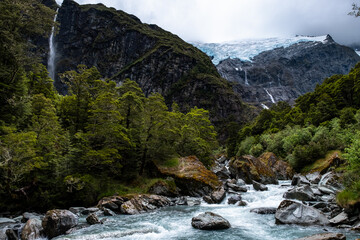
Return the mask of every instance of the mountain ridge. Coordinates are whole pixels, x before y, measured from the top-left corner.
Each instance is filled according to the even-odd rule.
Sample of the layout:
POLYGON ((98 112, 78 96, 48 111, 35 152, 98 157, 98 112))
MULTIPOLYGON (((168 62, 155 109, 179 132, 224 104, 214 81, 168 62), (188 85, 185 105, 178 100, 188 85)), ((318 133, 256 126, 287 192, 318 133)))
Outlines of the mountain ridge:
MULTIPOLYGON (((242 102, 241 97, 232 90, 232 84, 221 78, 210 58, 204 53, 171 33, 151 24, 143 24, 137 17, 113 8, 108 8, 101 4, 80 5, 71 0, 65 0, 59 10, 57 21, 59 22, 59 32, 55 39, 58 55, 56 59, 56 65, 57 73, 75 69, 78 64, 84 64, 88 66, 96 66, 104 77, 111 79, 118 83, 128 78, 137 82, 141 87, 146 95, 156 92, 161 93, 169 106, 174 102, 179 103, 181 110, 185 111, 190 108, 196 106, 209 110, 212 122, 218 125, 224 124, 226 118, 241 123, 247 122, 254 115, 252 109, 242 102)), ((66 93, 64 86, 57 78, 56 87, 60 92, 66 93)))

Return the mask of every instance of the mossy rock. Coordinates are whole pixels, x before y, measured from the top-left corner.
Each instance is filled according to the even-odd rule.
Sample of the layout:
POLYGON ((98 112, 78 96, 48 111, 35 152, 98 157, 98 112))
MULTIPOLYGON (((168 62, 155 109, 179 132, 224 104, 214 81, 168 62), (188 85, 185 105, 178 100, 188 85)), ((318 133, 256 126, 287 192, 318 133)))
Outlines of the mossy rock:
POLYGON ((257 158, 250 155, 244 155, 246 156, 237 157, 231 160, 229 164, 229 169, 232 175, 237 178, 243 179, 246 183, 250 184, 255 181, 268 184, 270 183, 277 184, 277 179, 276 175, 272 169, 267 165, 257 158))
POLYGON ((170 176, 174 178, 176 186, 180 188, 180 193, 184 195, 195 196, 197 197, 209 194, 215 189, 221 186, 221 183, 216 175, 205 167, 195 156, 191 156, 187 157, 179 158, 179 165, 170 167, 157 164, 155 163, 160 173, 166 176, 170 176))
POLYGON ((277 178, 278 179, 283 180, 292 179, 293 176, 295 172, 294 171, 290 164, 279 159, 278 158, 274 153, 270 152, 264 152, 259 158, 259 160, 272 169, 272 170, 275 174, 277 178))

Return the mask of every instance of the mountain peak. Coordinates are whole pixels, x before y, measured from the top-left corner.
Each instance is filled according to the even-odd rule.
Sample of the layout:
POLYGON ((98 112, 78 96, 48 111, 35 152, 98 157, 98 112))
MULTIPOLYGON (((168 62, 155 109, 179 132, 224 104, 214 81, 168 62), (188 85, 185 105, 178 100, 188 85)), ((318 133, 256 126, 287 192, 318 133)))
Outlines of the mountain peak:
POLYGON ((335 43, 335 42, 331 36, 332 35, 327 34, 325 39, 324 42, 325 43, 335 43))

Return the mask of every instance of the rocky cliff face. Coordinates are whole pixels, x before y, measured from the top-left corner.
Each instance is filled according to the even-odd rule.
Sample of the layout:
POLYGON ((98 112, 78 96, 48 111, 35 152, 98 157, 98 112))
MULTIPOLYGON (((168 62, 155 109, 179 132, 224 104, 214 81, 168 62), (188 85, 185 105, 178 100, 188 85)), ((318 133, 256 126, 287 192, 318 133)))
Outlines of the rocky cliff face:
MULTIPOLYGON (((147 96, 153 92, 158 92, 162 94, 169 105, 174 101, 178 103, 183 110, 196 106, 210 110, 212 122, 218 124, 229 118, 239 122, 245 121, 251 113, 247 105, 243 104, 239 95, 234 92, 229 82, 221 78, 208 56, 193 46, 186 43, 178 37, 166 31, 155 25, 144 24, 136 17, 114 9, 108 8, 101 4, 93 5, 79 5, 71 0, 65 0, 59 10, 58 19, 60 30, 55 40, 57 46, 56 69, 58 74, 65 71, 75 69, 78 64, 84 64, 88 66, 96 66, 104 77, 120 82, 126 78, 137 81, 147 96)), ((65 92, 64 85, 57 80, 56 85, 61 92, 65 92)))
POLYGON ((272 50, 263 52, 253 58, 251 62, 247 62, 236 59, 227 59, 220 62, 217 66, 219 73, 225 78, 235 84, 234 88, 242 97, 244 101, 257 104, 262 103, 270 106, 273 102, 284 101, 292 102, 299 96, 311 91, 326 78, 336 74, 347 74, 350 70, 360 59, 360 57, 350 48, 338 44, 328 35, 326 39, 322 42, 303 42, 292 45, 286 48, 279 48, 272 50))

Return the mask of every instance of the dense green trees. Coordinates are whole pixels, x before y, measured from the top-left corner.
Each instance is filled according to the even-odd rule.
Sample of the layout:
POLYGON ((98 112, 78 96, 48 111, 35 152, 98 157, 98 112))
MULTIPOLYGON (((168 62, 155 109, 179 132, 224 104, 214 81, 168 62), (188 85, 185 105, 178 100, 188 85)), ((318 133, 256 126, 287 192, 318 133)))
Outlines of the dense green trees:
POLYGON ((197 155, 206 165, 210 164, 210 154, 217 146, 216 133, 209 120, 208 110, 193 108, 187 113, 180 113, 174 103, 172 112, 168 110, 163 97, 159 94, 154 94, 146 98, 139 86, 134 82, 127 79, 119 87, 112 81, 102 80, 98 70, 80 65, 76 71, 68 71, 61 76, 67 84, 69 92, 68 96, 61 96, 56 93, 44 67, 40 65, 35 65, 23 76, 27 91, 22 94, 27 100, 27 113, 22 116, 24 124, 2 124, 0 140, 0 195, 2 199, 24 204, 23 200, 27 199, 27 205, 36 201, 43 203, 37 207, 47 207, 65 204, 69 201, 80 204, 93 204, 101 193, 116 182, 123 182, 151 173, 153 160, 159 165, 178 156, 197 155))

